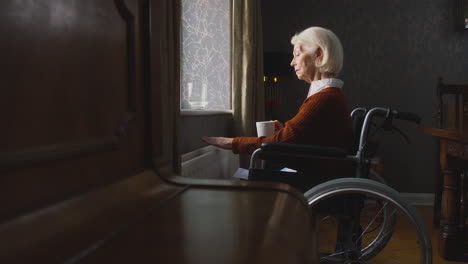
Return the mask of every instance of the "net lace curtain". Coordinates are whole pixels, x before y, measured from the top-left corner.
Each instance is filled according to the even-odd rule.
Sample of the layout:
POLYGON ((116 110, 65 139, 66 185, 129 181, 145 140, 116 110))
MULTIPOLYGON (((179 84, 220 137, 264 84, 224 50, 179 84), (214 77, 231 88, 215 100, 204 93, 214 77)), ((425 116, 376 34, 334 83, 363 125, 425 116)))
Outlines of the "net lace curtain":
MULTIPOLYGON (((232 55, 232 86, 232 105, 234 121, 235 136, 256 136, 255 122, 263 120, 265 115, 264 106, 263 64, 263 40, 261 10, 261 3, 257 0, 232 0, 232 35, 231 39, 232 55)), ((240 166, 244 168, 248 168, 250 158, 243 154, 240 158, 240 166)))

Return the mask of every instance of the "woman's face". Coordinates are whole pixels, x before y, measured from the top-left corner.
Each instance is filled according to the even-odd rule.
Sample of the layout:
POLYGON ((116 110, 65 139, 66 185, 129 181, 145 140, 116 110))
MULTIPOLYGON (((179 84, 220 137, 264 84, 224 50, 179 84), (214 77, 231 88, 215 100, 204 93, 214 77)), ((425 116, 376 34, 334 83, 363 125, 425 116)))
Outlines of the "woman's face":
POLYGON ((295 44, 293 51, 293 58, 290 65, 295 68, 294 69, 298 79, 303 80, 309 83, 313 81, 316 74, 317 69, 314 62, 315 59, 313 55, 308 54, 304 52, 303 48, 299 44, 295 44))

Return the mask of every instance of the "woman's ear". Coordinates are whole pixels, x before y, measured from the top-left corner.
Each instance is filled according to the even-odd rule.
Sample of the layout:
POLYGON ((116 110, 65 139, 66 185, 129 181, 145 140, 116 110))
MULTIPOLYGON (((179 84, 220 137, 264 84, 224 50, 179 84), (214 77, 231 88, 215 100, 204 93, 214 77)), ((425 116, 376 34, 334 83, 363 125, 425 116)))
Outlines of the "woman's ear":
POLYGON ((315 52, 315 56, 316 56, 315 62, 316 66, 321 64, 323 59, 323 52, 321 48, 319 46, 315 52))

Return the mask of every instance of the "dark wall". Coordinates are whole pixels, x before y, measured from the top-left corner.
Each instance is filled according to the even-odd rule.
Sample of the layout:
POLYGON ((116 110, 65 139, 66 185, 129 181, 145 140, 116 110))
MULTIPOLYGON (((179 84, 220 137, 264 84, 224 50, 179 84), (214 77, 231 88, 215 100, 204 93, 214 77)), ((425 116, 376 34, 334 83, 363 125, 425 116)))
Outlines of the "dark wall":
MULTIPOLYGON (((264 28, 264 47, 267 52, 291 52, 290 38, 296 33, 310 26, 321 26, 333 30, 342 40, 345 52, 345 62, 341 77, 345 82, 344 90, 350 100, 351 107, 362 106, 384 106, 417 113, 423 117, 423 125, 435 125, 436 107, 435 89, 438 76, 442 76, 447 83, 468 83, 468 31, 456 31, 454 24, 454 1, 439 0, 429 1, 418 0, 412 1, 400 1, 388 0, 378 1, 368 0, 350 1, 342 0, 288 1, 286 5, 283 0, 262 1, 264 28)), ((402 128, 407 131, 412 141, 412 145, 407 145, 395 135, 385 137, 379 155, 383 157, 385 166, 385 177, 393 187, 403 192, 432 192, 438 164, 436 139, 417 133, 413 126, 402 124, 402 128)), ((293 106, 285 111, 290 112, 298 107, 299 99, 305 96, 308 85, 298 81, 293 81, 287 84, 293 106)))
POLYGON ((213 115, 185 115, 181 117, 180 129, 179 133, 180 137, 180 153, 183 154, 190 152, 208 145, 199 139, 202 136, 223 136, 228 137, 233 135, 233 121, 232 114, 215 114, 213 115))

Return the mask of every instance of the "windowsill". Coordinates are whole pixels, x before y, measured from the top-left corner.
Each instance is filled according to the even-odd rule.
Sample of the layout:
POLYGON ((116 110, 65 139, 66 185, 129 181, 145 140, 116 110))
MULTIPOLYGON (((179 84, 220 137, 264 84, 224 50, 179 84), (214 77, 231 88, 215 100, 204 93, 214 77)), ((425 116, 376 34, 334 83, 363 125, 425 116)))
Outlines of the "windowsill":
POLYGON ((181 116, 196 116, 215 115, 232 115, 233 111, 231 110, 195 110, 185 109, 181 109, 180 112, 181 112, 181 116))

